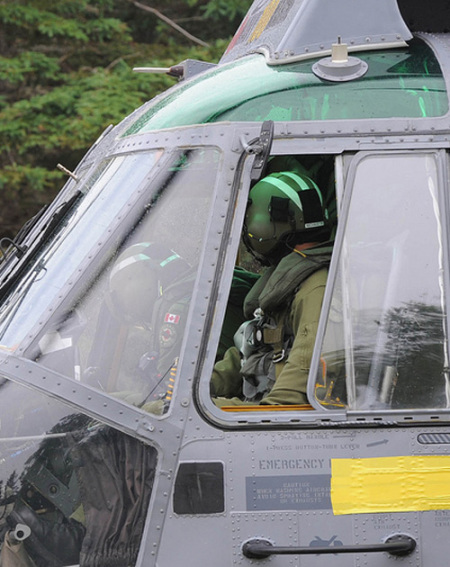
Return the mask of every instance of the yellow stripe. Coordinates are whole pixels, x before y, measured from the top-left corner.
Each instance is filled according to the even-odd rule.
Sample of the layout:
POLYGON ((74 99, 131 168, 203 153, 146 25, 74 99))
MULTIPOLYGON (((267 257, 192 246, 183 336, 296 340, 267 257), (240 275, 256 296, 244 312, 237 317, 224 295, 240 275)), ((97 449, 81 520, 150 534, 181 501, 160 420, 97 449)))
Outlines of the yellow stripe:
POLYGON ((254 40, 259 38, 267 26, 275 11, 280 1, 281 0, 272 0, 265 9, 253 31, 251 36, 248 43, 255 41, 254 40))
POLYGON ((404 456, 394 457, 355 459, 332 459, 331 498, 334 513, 337 515, 388 512, 399 512, 450 509, 450 456, 404 456))

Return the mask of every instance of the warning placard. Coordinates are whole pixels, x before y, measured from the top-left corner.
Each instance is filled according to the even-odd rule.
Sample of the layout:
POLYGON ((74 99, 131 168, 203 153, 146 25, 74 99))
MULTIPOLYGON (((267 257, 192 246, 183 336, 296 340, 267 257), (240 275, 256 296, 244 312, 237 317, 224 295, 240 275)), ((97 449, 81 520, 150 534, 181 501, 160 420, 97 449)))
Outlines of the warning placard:
POLYGON ((248 511, 261 510, 322 510, 331 508, 330 491, 330 475, 324 474, 311 475, 271 476, 246 477, 246 498, 248 511))

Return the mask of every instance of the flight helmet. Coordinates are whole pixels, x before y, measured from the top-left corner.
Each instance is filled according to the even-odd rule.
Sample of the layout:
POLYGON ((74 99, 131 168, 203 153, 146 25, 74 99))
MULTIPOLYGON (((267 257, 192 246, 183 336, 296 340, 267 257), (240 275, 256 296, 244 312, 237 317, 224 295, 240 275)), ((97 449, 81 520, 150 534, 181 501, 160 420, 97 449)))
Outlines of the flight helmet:
POLYGON ((107 302, 114 315, 131 324, 140 324, 147 326, 151 321, 155 303, 164 293, 166 289, 179 280, 190 270, 189 264, 170 248, 160 243, 142 242, 131 246, 119 255, 111 271, 109 278, 109 292, 107 298, 107 302))
POLYGON ((269 174, 254 185, 249 194, 249 200, 244 223, 243 240, 250 252, 261 261, 267 264, 275 263, 298 243, 313 241, 325 241, 329 235, 329 229, 327 215, 323 205, 321 192, 315 182, 305 174, 285 171, 269 174))

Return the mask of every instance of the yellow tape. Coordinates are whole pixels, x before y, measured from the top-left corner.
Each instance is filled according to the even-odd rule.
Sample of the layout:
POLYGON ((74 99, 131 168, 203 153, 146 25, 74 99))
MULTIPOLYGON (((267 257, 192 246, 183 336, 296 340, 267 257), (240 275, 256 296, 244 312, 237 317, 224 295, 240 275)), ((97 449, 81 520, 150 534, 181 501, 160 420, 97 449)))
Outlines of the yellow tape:
POLYGON ((450 456, 405 456, 401 457, 370 458, 360 459, 332 459, 331 498, 333 510, 336 515, 387 512, 425 511, 429 510, 450 509, 450 456))
POLYGON ((267 26, 275 11, 280 1, 281 0, 272 0, 264 10, 262 15, 255 27, 250 38, 248 42, 250 43, 259 38, 267 26))

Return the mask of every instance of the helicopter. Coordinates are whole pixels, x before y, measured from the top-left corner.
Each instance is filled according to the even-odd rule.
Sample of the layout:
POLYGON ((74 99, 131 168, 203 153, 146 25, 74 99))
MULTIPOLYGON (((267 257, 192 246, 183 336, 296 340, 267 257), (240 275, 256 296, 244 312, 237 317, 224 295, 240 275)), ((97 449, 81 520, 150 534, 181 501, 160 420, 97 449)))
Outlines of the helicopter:
POLYGON ((388 0, 255 0, 218 65, 188 60, 165 71, 180 81, 103 133, 72 173, 54 201, 26 224, 14 240, 2 239, 4 253, 0 268, 0 529, 2 566, 161 567, 272 565, 282 567, 415 565, 433 567, 449 555, 450 499, 449 227, 450 65, 449 2, 428 4, 388 0), (236 279, 245 292, 259 276, 258 268, 242 246, 241 235, 251 188, 270 171, 281 171, 295 163, 317 179, 333 232, 333 248, 309 372, 306 404, 216 404, 210 392, 211 373, 242 321, 239 296, 234 305, 236 279))

